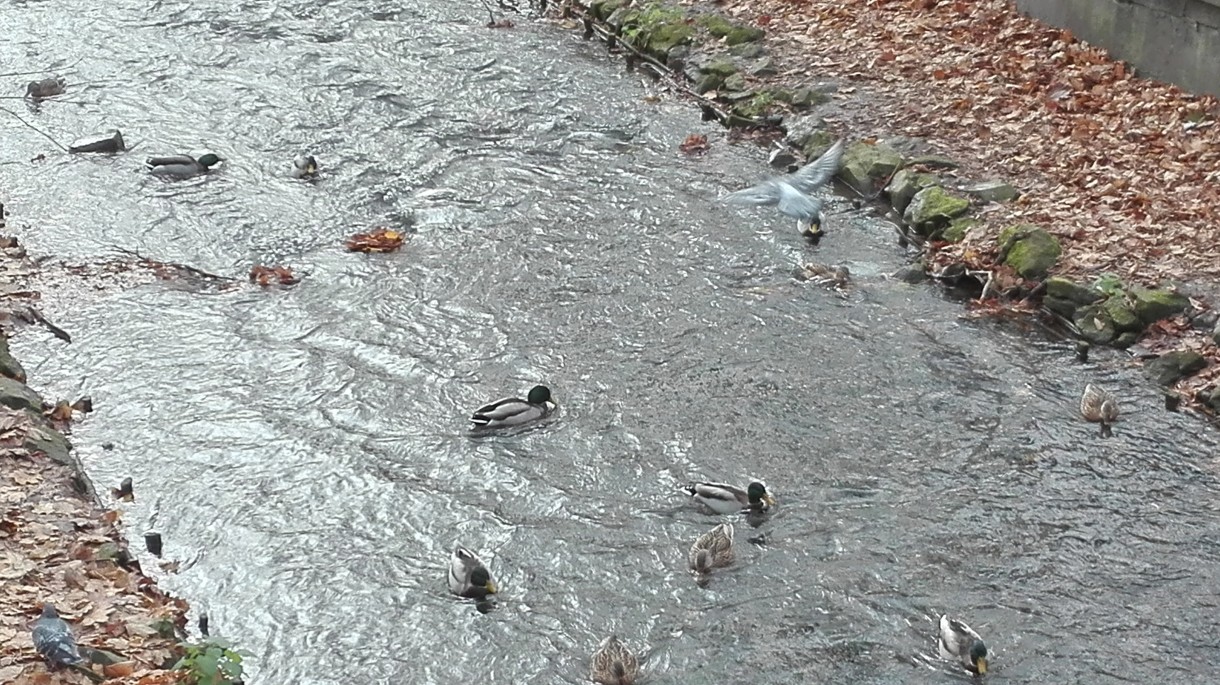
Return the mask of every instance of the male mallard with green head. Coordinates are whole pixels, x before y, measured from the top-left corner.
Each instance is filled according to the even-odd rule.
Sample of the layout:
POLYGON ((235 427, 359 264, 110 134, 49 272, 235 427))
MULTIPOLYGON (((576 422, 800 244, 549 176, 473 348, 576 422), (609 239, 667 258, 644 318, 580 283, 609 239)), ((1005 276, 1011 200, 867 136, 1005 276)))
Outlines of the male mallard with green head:
POLYGON ((493 429, 518 426, 546 417, 557 405, 552 399, 550 390, 545 386, 537 385, 530 390, 526 399, 511 397, 495 400, 476 409, 471 418, 474 429, 493 429))
POLYGON ((223 160, 216 155, 209 153, 201 156, 197 159, 187 155, 178 155, 149 158, 146 163, 148 170, 154 175, 168 178, 183 179, 205 174, 216 164, 223 160))
POLYGON ((938 647, 941 658, 949 660, 958 660, 968 671, 980 675, 986 674, 988 666, 986 645, 977 633, 964 622, 950 617, 946 614, 940 617, 939 622, 938 647))
POLYGON ((1100 424, 1100 436, 1111 436, 1111 425, 1116 422, 1119 412, 1117 398, 1110 392, 1088 383, 1084 389, 1080 403, 1080 412, 1087 421, 1100 424))
POLYGON ((731 523, 721 523, 711 530, 699 536, 692 546, 688 555, 688 561, 690 569, 699 575, 705 575, 715 568, 726 566, 732 563, 734 559, 733 541, 734 537, 734 529, 731 523))
POLYGON ((694 482, 683 488, 696 502, 719 514, 746 513, 764 513, 775 504, 775 500, 767 491, 765 484, 755 480, 744 490, 734 485, 712 482, 694 482))
POLYGON ((638 674, 638 659, 614 634, 603 640, 598 649, 593 655, 591 665, 591 680, 602 685, 632 685, 638 674))
POLYGON ((464 597, 483 600, 490 594, 495 594, 497 589, 487 568, 475 554, 466 548, 456 545, 451 557, 448 575, 449 588, 452 593, 464 597))

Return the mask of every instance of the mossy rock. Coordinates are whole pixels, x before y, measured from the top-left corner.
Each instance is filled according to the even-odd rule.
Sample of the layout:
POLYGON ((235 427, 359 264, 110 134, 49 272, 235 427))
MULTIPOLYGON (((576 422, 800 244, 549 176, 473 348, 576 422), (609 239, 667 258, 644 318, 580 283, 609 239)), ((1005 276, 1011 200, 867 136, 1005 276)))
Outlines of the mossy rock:
POLYGON ((1104 308, 1099 304, 1085 306, 1077 310, 1075 315, 1074 322, 1082 337, 1091 343, 1098 345, 1108 345, 1117 337, 1118 333, 1104 308))
POLYGON ((903 221, 920 235, 929 236, 948 226, 951 221, 967 212, 970 205, 968 200, 953 195, 940 186, 930 186, 918 191, 913 197, 903 213, 903 221))
POLYGON ((773 101, 789 104, 792 102, 793 96, 793 91, 781 87, 773 86, 765 89, 765 92, 770 95, 773 101))
POLYGON ((909 169, 902 169, 896 173, 884 190, 890 201, 891 206, 900 214, 905 211, 911 200, 917 192, 925 188, 940 184, 939 178, 934 174, 916 171, 909 169))
POLYGON ((1124 350, 1135 344, 1138 340, 1141 334, 1139 331, 1126 331, 1119 334, 1111 344, 1115 348, 1124 350))
POLYGON ((605 21, 617 10, 624 6, 628 0, 595 0, 589 6, 589 10, 593 16, 601 20, 605 21))
POLYGON ((643 42, 639 47, 652 56, 662 60, 667 59, 669 53, 674 47, 689 44, 693 38, 694 32, 693 28, 684 23, 669 23, 659 25, 648 31, 645 35, 643 42))
POLYGON ((637 48, 660 60, 666 60, 672 48, 690 43, 695 35, 695 30, 684 11, 680 9, 660 4, 653 4, 639 9, 628 9, 614 19, 621 25, 624 39, 637 48))
POLYGON ((1142 330, 1144 326, 1128 304, 1126 298, 1121 296, 1111 296, 1101 304, 1113 323, 1116 330, 1120 332, 1137 332, 1142 330))
POLYGON ((1094 282, 1093 289, 1106 295, 1115 295, 1125 293, 1127 289, 1121 278, 1114 274, 1108 272, 1100 275, 1094 282))
POLYGON ((1046 277, 1048 272, 1062 253, 1062 249, 1057 239, 1042 228, 1028 224, 1019 224, 1004 229, 999 235, 1000 252, 1003 257, 1003 263, 1011 267, 1025 279, 1041 279, 1046 277))
POLYGON ((857 142, 847 146, 838 175, 842 180, 862 194, 873 194, 875 182, 888 179, 898 169, 903 165, 903 157, 888 145, 857 142))
POLYGON ((726 57, 721 56, 712 59, 698 67, 699 74, 710 74, 719 76, 723 79, 739 72, 739 67, 734 61, 726 57))
POLYGON ((7 377, 0 377, 0 404, 16 410, 27 410, 37 414, 41 414, 43 401, 40 395, 23 383, 7 377))
POLYGON ((1020 192, 1013 186, 1003 181, 987 181, 962 188, 962 192, 977 198, 985 202, 1001 203, 1015 200, 1020 196, 1020 192))
POLYGON ((767 92, 761 92, 756 94, 748 100, 734 107, 734 112, 741 116, 754 119, 762 116, 770 111, 775 102, 774 98, 767 92))
POLYGON ((1170 386, 1182 379, 1203 370, 1207 365, 1206 359, 1199 354, 1192 351, 1178 350, 1161 355, 1145 364, 1145 372, 1159 384, 1163 386, 1170 386))
POLYGON ((17 381, 23 384, 26 380, 26 372, 22 366, 11 354, 8 343, 8 339, 0 332, 0 375, 17 381))
POLYGON ((800 149, 807 160, 812 161, 821 156, 836 140, 835 136, 830 132, 822 130, 811 132, 799 145, 800 149))
POLYGON ((725 43, 730 46, 734 46, 760 41, 765 35, 765 31, 759 28, 730 21, 724 17, 716 14, 705 14, 696 21, 715 37, 724 39, 725 43))
POLYGON ((796 89, 793 93, 791 103, 794 107, 801 109, 807 109, 819 106, 828 102, 831 100, 831 96, 824 92, 811 88, 806 87, 796 89))
POLYGON ((965 237, 968 231, 981 223, 978 219, 971 217, 960 217, 951 221, 941 234, 941 238, 946 241, 954 243, 961 242, 965 237))
POLYGON ((733 46, 729 50, 729 54, 738 57, 749 59, 761 57, 765 52, 765 48, 761 45, 754 43, 745 43, 733 46))
POLYGON ((1102 293, 1092 288, 1077 283, 1067 278, 1059 276, 1051 276, 1045 280, 1046 296, 1068 300, 1078 305, 1085 305, 1095 303, 1103 297, 1102 293))
POLYGON ((725 77, 712 73, 707 73, 700 76, 695 82, 693 88, 696 93, 702 94, 717 90, 723 86, 725 81, 725 77))
POLYGON ((1187 297, 1171 291, 1158 289, 1133 288, 1129 291, 1132 301, 1132 308, 1136 316, 1146 325, 1165 318, 1181 313, 1190 305, 1187 297))
POLYGON ((724 79, 723 88, 728 91, 739 92, 745 91, 749 89, 748 85, 743 75, 739 73, 734 73, 724 79))

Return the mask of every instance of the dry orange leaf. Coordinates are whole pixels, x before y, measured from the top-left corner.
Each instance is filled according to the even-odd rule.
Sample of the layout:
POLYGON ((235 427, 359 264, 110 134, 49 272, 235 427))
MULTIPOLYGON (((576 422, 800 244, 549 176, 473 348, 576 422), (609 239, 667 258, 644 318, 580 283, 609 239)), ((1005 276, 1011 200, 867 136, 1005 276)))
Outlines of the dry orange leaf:
POLYGON ((249 277, 250 281, 264 287, 268 287, 274 283, 281 285, 292 285, 300 281, 295 275, 289 267, 277 266, 272 267, 261 265, 256 265, 250 270, 249 277))
POLYGON ((371 253, 391 252, 399 248, 405 240, 405 235, 401 232, 386 228, 377 228, 369 232, 356 234, 348 238, 345 245, 349 251, 371 253))
POLYGON ((109 678, 119 678, 129 676, 134 673, 136 661, 126 661, 103 666, 103 674, 109 678))
POLYGON ((706 136, 701 134, 689 134, 679 146, 679 150, 686 155, 698 155, 707 152, 709 148, 708 140, 706 136))

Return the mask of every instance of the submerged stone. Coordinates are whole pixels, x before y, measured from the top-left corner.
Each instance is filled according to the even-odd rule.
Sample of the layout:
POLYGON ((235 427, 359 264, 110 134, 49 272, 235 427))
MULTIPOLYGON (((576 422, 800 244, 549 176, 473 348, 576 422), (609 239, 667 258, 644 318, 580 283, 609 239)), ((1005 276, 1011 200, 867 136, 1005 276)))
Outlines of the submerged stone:
POLYGON ((873 194, 875 182, 887 179, 903 164, 902 156, 892 148, 884 144, 870 144, 861 141, 848 145, 844 152, 842 164, 838 173, 839 178, 863 194, 873 194))
POLYGON ((949 225, 950 221, 966 213, 969 209, 969 201, 951 194, 939 186, 930 186, 918 191, 912 198, 903 214, 903 221, 920 235, 929 236, 949 225))
POLYGON ((1062 249, 1057 239, 1042 228, 1028 224, 1021 224, 1005 228, 999 235, 1000 250, 1004 263, 1011 267, 1024 278, 1031 279, 1045 278, 1048 272, 1062 253, 1062 249))
POLYGON ((1145 372, 1160 385, 1169 386, 1186 377, 1194 374, 1206 368, 1207 360, 1199 354, 1191 351, 1178 350, 1161 355, 1145 364, 1145 372))

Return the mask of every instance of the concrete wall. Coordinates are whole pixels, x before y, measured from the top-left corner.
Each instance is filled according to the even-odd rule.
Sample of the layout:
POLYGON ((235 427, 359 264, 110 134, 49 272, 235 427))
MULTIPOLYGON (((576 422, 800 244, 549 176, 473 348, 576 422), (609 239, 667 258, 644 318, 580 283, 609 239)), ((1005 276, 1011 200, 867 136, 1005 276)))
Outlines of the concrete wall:
POLYGON ((1129 62, 1140 75, 1177 84, 1190 91, 1220 96, 1220 0, 1014 0, 1020 10, 1049 24, 1068 28, 1078 37, 1108 50, 1114 57, 1129 62))

